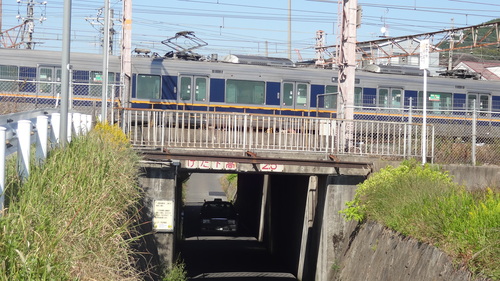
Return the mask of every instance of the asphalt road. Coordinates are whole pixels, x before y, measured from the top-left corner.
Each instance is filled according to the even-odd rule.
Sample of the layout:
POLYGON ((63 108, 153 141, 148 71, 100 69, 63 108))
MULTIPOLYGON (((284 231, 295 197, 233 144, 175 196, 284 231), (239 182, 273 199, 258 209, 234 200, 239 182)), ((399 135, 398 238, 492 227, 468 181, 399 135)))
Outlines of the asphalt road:
POLYGON ((178 244, 182 259, 186 265, 189 280, 207 279, 211 281, 252 281, 256 280, 265 281, 288 281, 297 280, 294 276, 286 271, 283 266, 270 255, 265 246, 253 237, 244 236, 244 232, 239 234, 241 236, 202 236, 199 232, 199 211, 204 200, 213 200, 213 198, 221 198, 225 201, 219 181, 221 174, 192 174, 187 184, 186 200, 183 212, 183 234, 185 239, 178 244))

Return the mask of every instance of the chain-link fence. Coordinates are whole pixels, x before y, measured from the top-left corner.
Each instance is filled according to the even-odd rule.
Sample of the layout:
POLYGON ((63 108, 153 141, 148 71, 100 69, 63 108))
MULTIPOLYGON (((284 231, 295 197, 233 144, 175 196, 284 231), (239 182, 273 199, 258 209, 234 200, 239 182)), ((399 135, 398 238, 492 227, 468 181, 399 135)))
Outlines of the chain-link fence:
MULTIPOLYGON (((23 80, 10 80, 0 79, 0 101, 2 106, 0 108, 0 114, 6 114, 48 108, 59 108, 61 101, 61 82, 43 82, 23 80)), ((94 116, 99 116, 102 111, 102 83, 71 83, 70 88, 69 105, 69 109, 94 116)), ((119 106, 119 96, 122 87, 117 84, 110 84, 108 87, 108 94, 107 105, 110 110, 108 110, 108 119, 111 118, 112 111, 111 108, 119 106)))
POLYGON ((475 165, 500 164, 500 112, 495 112, 479 110, 475 106, 471 106, 471 110, 447 110, 430 108, 425 112, 421 109, 415 109, 409 108, 405 109, 369 108, 363 108, 359 107, 354 109, 356 119, 364 118, 369 120, 399 122, 413 123, 424 124, 424 118, 427 125, 432 126, 435 136, 433 147, 434 147, 434 162, 442 164, 470 164, 475 165))

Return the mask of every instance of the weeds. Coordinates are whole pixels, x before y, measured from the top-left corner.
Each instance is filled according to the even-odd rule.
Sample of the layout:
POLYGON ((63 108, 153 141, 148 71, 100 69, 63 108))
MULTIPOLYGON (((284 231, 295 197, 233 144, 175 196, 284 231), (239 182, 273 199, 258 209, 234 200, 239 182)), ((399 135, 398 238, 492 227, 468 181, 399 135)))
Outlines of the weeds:
POLYGON ((481 192, 467 192, 465 188, 454 183, 447 173, 440 171, 439 167, 428 165, 422 166, 412 161, 404 163, 396 168, 388 167, 375 174, 369 179, 358 186, 354 200, 347 203, 347 208, 341 212, 347 219, 361 221, 368 219, 376 220, 405 235, 414 237, 421 241, 436 245, 454 258, 457 263, 465 265, 472 271, 496 279, 500 279, 500 193, 498 189, 489 188, 481 192))
POLYGON ((8 204, 4 216, 0 218, 0 255, 3 259, 0 263, 0 280, 140 280, 140 275, 134 268, 130 257, 132 253, 130 245, 134 240, 132 232, 136 224, 137 204, 141 194, 136 184, 138 156, 129 148, 127 139, 116 126, 99 125, 86 136, 74 138, 67 148, 53 150, 42 167, 35 166, 31 168, 30 176, 23 184, 11 172, 7 183, 6 194, 8 204))

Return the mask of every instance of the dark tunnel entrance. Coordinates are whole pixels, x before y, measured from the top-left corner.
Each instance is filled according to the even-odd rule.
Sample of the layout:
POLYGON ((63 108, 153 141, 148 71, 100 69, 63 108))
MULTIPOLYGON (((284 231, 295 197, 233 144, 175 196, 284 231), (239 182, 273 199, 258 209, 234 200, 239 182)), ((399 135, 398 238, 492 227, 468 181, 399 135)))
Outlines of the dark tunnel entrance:
POLYGON ((304 216, 307 209, 310 175, 300 175, 274 174, 266 178, 264 174, 250 173, 241 173, 237 175, 237 191, 234 198, 227 198, 220 184, 216 186, 226 174, 198 173, 192 174, 185 184, 183 193, 184 203, 182 221, 183 234, 178 249, 180 258, 185 264, 190 280, 205 278, 222 278, 210 280, 273 280, 277 281, 296 280, 303 236, 304 216), (200 210, 204 200, 213 200, 217 198, 232 201, 238 214, 239 230, 237 234, 218 233, 207 235, 200 232, 200 210))

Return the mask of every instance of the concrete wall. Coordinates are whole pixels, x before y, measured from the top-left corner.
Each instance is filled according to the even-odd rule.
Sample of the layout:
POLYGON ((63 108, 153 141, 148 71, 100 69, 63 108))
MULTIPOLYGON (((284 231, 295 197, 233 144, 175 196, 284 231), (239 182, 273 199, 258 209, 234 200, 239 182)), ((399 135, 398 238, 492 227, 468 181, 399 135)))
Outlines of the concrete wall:
MULTIPOLYGON (((142 214, 142 218, 141 233, 146 234, 153 232, 153 227, 151 223, 154 216, 153 209, 154 200, 177 200, 173 202, 181 202, 179 197, 181 194, 180 190, 182 181, 177 181, 177 170, 175 166, 172 166, 167 163, 161 163, 143 162, 141 167, 143 172, 139 179, 139 185, 144 191, 142 214)), ((180 229, 177 225, 179 221, 179 213, 180 204, 177 204, 174 218, 176 225, 173 232, 159 232, 152 235, 146 235, 141 242, 140 249, 150 254, 141 255, 143 266, 156 266, 159 271, 163 267, 170 267, 175 259, 176 252, 175 243, 180 229)))
POLYGON ((452 281, 485 280, 483 279, 472 279, 471 274, 465 271, 455 269, 449 257, 438 249, 434 247, 411 238, 405 237, 374 222, 368 222, 357 227, 344 241, 345 250, 340 257, 340 263, 336 265, 337 275, 327 280, 354 280, 361 281, 366 280, 375 281, 379 280, 388 281, 412 280, 421 281, 433 280, 452 281))

